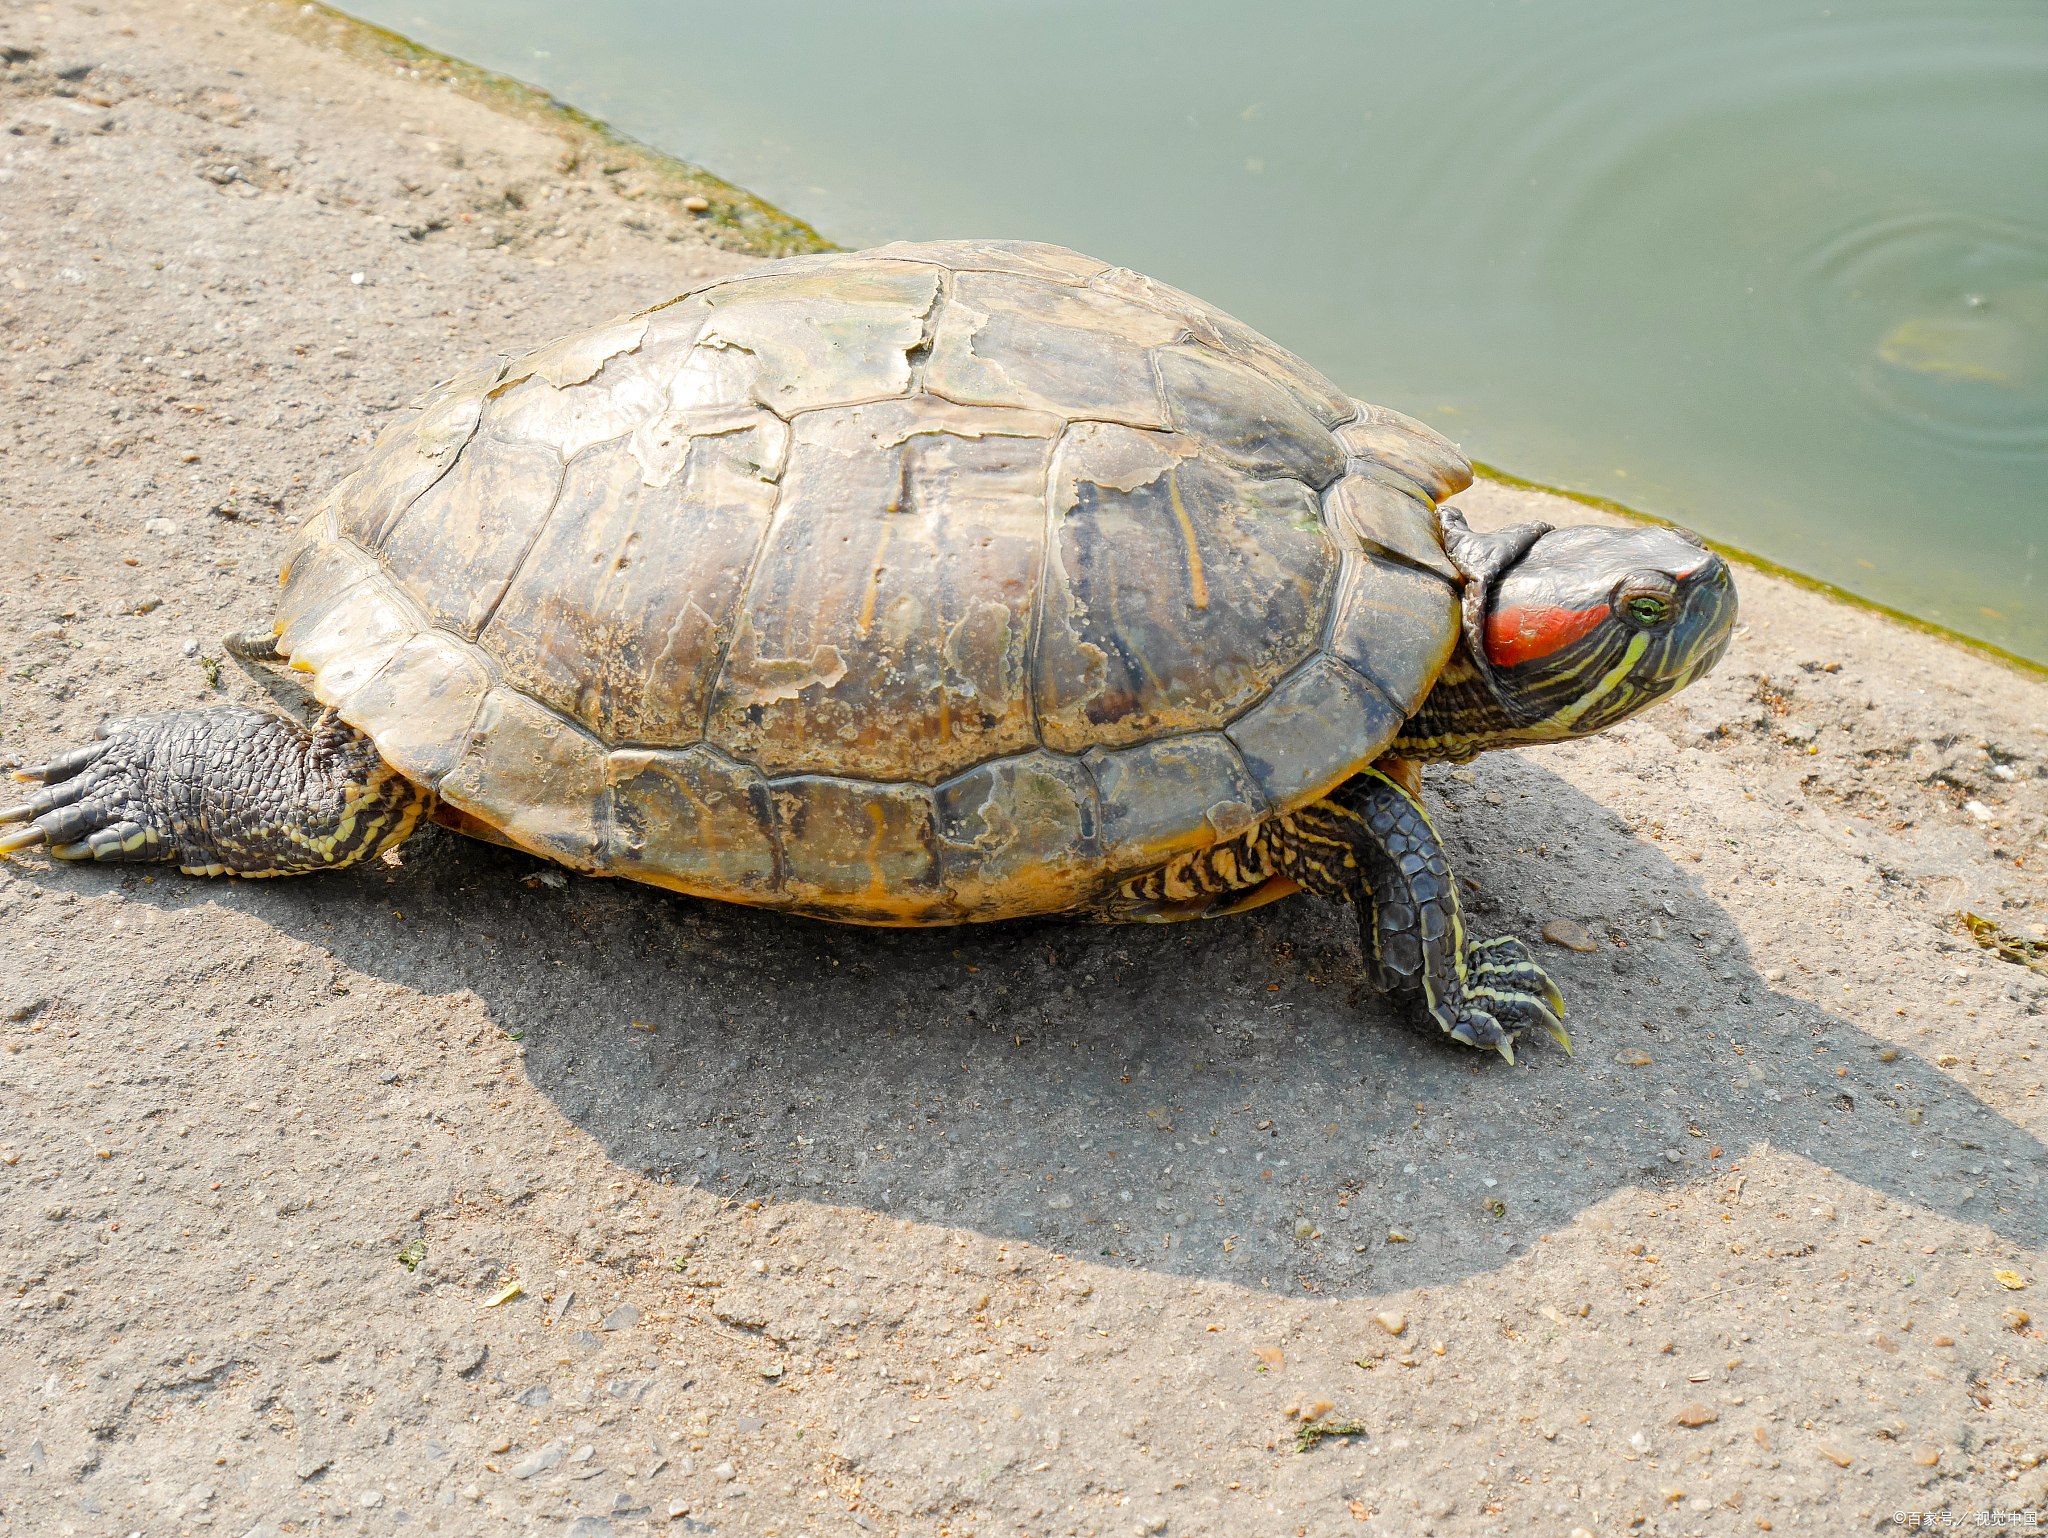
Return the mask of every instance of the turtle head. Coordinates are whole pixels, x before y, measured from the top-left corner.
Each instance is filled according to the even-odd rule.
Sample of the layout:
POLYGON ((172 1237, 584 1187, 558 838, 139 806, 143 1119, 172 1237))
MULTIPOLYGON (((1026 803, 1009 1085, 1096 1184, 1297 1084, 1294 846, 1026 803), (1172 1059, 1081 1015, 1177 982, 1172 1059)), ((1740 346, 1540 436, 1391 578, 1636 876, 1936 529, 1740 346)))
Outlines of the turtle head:
POLYGON ((1702 677, 1718 662, 1729 642, 1738 607, 1728 566, 1696 537, 1680 529, 1524 526, 1490 535, 1473 535, 1453 509, 1444 509, 1446 547, 1466 577, 1462 633, 1454 657, 1390 751, 1410 758, 1464 760, 1485 749, 1582 737, 1606 729, 1702 677))

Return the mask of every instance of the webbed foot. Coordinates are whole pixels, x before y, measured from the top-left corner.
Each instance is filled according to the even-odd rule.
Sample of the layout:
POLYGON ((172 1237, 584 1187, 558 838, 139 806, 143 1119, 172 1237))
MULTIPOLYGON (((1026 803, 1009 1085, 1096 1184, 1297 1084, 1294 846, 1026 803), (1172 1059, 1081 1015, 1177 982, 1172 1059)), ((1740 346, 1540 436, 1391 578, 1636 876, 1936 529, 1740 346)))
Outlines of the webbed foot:
POLYGON ((1573 1046, 1561 1019, 1566 1010, 1560 991, 1518 938, 1506 936, 1467 943, 1457 974, 1460 987, 1446 991, 1463 997, 1453 1012, 1453 997, 1431 1001, 1430 1013, 1453 1038, 1481 1048, 1499 1051, 1509 1062, 1513 1061, 1512 1043, 1523 1030, 1539 1025, 1570 1054, 1573 1046))
POLYGON ((58 858, 91 858, 152 861, 168 857, 159 850, 159 832, 129 815, 134 806, 131 790, 116 766, 102 765, 112 745, 110 729, 102 727, 103 740, 17 772, 13 778, 49 786, 22 804, 0 810, 0 824, 27 823, 26 827, 0 837, 0 855, 47 842, 58 858))
POLYGON ((1520 940, 1508 936, 1481 941, 1469 935, 1445 852, 1418 798, 1402 783, 1397 764, 1364 771, 1326 798, 1290 814, 1286 872, 1311 889, 1358 903, 1370 982, 1382 992, 1412 1001, 1454 1041, 1497 1052, 1512 1064, 1516 1037, 1538 1025, 1570 1053, 1563 996, 1520 940))
POLYGON ((24 802, 0 812, 0 824, 26 824, 0 837, 0 855, 44 843, 56 858, 117 862, 176 861, 187 874, 279 875, 337 868, 378 853, 409 834, 425 801, 420 791, 382 761, 371 743, 330 713, 309 730, 293 720, 237 705, 135 717, 105 723, 98 741, 14 776, 47 787, 24 802))

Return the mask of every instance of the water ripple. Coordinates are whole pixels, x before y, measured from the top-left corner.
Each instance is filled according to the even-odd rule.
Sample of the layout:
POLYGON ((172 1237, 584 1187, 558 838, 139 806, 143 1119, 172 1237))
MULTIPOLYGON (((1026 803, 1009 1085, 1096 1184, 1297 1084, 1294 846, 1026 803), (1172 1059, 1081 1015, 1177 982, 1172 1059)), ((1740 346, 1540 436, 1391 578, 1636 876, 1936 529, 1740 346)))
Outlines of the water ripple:
POLYGON ((1833 230, 1809 247, 1797 262, 1794 281, 1807 341, 1835 361, 1867 401, 1895 421, 1923 432, 1990 451, 2023 452, 2048 448, 2048 230, 2001 223, 1947 209, 1871 218, 1833 230))

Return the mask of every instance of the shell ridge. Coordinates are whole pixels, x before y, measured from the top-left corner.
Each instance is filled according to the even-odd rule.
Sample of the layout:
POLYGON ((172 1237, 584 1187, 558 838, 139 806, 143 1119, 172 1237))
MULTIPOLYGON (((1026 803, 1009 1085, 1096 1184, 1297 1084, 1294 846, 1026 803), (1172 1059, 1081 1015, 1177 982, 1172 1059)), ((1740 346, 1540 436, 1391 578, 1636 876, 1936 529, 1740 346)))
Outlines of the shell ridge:
MULTIPOLYGON (((387 654, 377 668, 354 683, 350 692, 376 680, 412 638, 432 627, 431 621, 421 616, 416 605, 377 564, 374 557, 366 554, 364 569, 356 579, 346 584, 325 606, 320 615, 322 619, 342 606, 340 601, 366 585, 379 589, 379 596, 410 621, 413 627, 412 635, 391 642, 387 654)), ((344 720, 348 719, 343 703, 323 691, 326 668, 323 663, 313 670, 312 693, 321 703, 342 710, 344 720)), ((305 610, 297 614, 281 617, 280 638, 305 616, 305 610)))
POLYGON ((953 301, 955 274, 950 268, 938 263, 932 263, 939 275, 933 301, 923 316, 919 339, 906 353, 906 361, 910 364, 908 398, 914 399, 925 392, 924 383, 932 350, 940 328, 941 319, 953 301))
MULTIPOLYGON (((693 884, 681 881, 656 882, 670 889, 712 899, 757 904, 783 890, 785 862, 780 823, 773 806, 771 781, 756 765, 706 740, 686 745, 633 743, 617 745, 605 759, 605 786, 611 810, 607 836, 620 841, 636 826, 634 816, 619 813, 619 789, 655 765, 700 758, 728 771, 731 782, 742 789, 754 829, 762 835, 769 860, 765 894, 752 891, 737 893, 713 884, 693 884)), ((691 799, 702 805, 709 805, 692 790, 691 799)))
POLYGON ((1334 540, 1339 554, 1339 562, 1331 601, 1324 616, 1316 648, 1310 655, 1332 655, 1343 596, 1352 585, 1360 562, 1369 558, 1358 546, 1354 535, 1349 543, 1341 539, 1334 540))
MULTIPOLYGON (((663 644, 648 660, 648 674, 653 677, 665 659, 673 657, 678 638, 683 634, 692 614, 696 615, 706 628, 715 633, 719 627, 714 618, 698 604, 694 593, 676 613, 663 638, 663 644)), ((698 682, 695 706, 695 718, 698 724, 696 742, 709 746, 708 724, 716 673, 706 669, 707 676, 701 676, 698 682)), ((721 667, 724 653, 721 649, 720 661, 721 667)))
MULTIPOLYGON (((420 501, 438 487, 451 473, 476 440, 479 425, 474 423, 454 452, 448 456, 446 464, 429 480, 423 484, 415 495, 393 510, 381 521, 367 547, 371 553, 379 552, 399 523, 420 501)), ((352 480, 362 472, 360 468, 347 479, 352 480)))
POLYGON ((1427 574, 1440 581, 1444 580, 1440 572, 1402 552, 1365 537, 1361 536, 1361 544, 1370 557, 1379 558, 1408 570, 1427 574))
POLYGON ((1058 485, 1054 471, 1074 423, 1069 422, 1053 437, 1047 456, 1038 557, 1024 662, 1024 690, 1032 736, 1041 751, 1054 751, 1046 742, 1041 717, 1039 677, 1048 599, 1047 589, 1051 567, 1059 559, 1055 525, 1061 515, 1055 505, 1058 485))
MULTIPOLYGON (((559 510, 568 481, 566 462, 563 475, 557 479, 546 513, 534 523, 525 540, 516 559, 512 562, 499 590, 474 627, 478 639, 489 628, 505 598, 511 591, 529 557, 559 510)), ((586 448, 582 453, 588 453, 592 449, 586 448)))
POLYGON ((706 672, 708 680, 700 728, 700 741, 717 746, 710 734, 713 712, 720 696, 733 650, 742 628, 750 628, 755 581, 761 569, 765 554, 787 521, 787 481, 778 477, 773 511, 763 526, 748 561, 747 570, 734 598, 732 625, 721 638, 716 657, 706 672))
POLYGON ((1395 736, 1407 715, 1374 680, 1335 656, 1316 651, 1278 682, 1261 703, 1232 721, 1224 730, 1274 810, 1284 812, 1305 804, 1371 763, 1395 736), (1347 736, 1346 729, 1363 729, 1366 738, 1347 736), (1342 690, 1333 696, 1329 685, 1333 677, 1342 690))

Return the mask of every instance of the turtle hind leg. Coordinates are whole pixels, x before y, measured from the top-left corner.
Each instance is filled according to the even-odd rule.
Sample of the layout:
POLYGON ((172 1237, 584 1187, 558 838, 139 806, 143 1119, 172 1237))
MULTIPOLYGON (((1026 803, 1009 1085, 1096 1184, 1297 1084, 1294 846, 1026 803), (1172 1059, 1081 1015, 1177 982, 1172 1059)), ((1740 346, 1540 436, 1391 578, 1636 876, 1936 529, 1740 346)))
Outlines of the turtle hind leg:
POLYGON ((1281 868, 1273 823, 1266 822, 1231 839, 1177 856, 1166 864, 1125 881, 1107 897, 1082 912, 1083 916, 1103 922, 1167 923, 1232 916, 1276 901, 1302 889, 1281 868))
POLYGON ((408 837, 427 801, 423 792, 384 762, 370 741, 330 712, 309 729, 288 718, 236 705, 115 720, 102 728, 102 740, 15 776, 47 787, 22 804, 0 811, 0 824, 24 824, 0 837, 0 855, 44 843, 57 858, 121 862, 174 861, 189 874, 285 875, 340 868, 375 855, 408 837))
POLYGON ((1445 853, 1418 798, 1392 776, 1370 768, 1324 798, 1277 820, 1281 865, 1302 887, 1359 904, 1369 980, 1378 990, 1418 1006, 1452 1039, 1513 1059, 1513 1042, 1521 1031, 1538 1024, 1570 1052, 1562 996, 1520 941, 1508 936, 1478 942, 1469 935, 1445 853))

